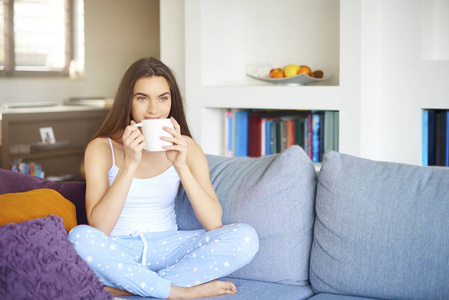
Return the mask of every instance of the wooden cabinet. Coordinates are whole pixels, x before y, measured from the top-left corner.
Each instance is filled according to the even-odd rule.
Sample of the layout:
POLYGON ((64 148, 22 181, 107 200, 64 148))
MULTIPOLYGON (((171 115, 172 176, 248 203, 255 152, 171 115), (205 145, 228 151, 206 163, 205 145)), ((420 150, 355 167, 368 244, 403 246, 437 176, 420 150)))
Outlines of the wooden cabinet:
POLYGON ((85 148, 92 137, 101 125, 108 112, 108 108, 100 108, 69 106, 61 106, 45 108, 7 110, 2 112, 1 129, 2 144, 1 149, 1 168, 10 169, 11 162, 18 160, 25 162, 34 162, 41 165, 46 176, 53 176, 70 175, 71 178, 80 179, 80 168, 84 154, 85 148), (40 128, 52 127, 56 141, 56 144, 45 145, 41 144, 40 128))

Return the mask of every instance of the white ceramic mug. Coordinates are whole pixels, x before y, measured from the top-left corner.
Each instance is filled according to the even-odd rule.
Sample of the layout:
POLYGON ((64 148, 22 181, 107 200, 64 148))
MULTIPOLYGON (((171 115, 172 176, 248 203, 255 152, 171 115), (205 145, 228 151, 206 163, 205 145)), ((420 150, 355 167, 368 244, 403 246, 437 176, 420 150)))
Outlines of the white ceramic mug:
POLYGON ((147 145, 145 149, 147 151, 167 151, 162 146, 170 146, 174 144, 172 143, 161 139, 162 136, 167 137, 172 137, 172 135, 163 129, 165 127, 174 128, 171 119, 146 119, 139 123, 135 124, 134 126, 142 128, 142 133, 144 136, 147 145))

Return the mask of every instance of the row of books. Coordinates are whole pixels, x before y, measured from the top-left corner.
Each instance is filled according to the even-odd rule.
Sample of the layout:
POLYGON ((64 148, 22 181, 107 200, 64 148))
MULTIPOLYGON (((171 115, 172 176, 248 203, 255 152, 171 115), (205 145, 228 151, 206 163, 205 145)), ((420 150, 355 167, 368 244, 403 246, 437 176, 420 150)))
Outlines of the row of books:
POLYGON ((449 166, 449 110, 423 110, 422 115, 423 126, 422 143, 422 164, 425 166, 449 166))
POLYGON ((339 150, 339 111, 298 111, 294 110, 282 111, 248 110, 227 109, 225 119, 225 155, 239 157, 245 156, 256 157, 279 153, 293 145, 298 145, 304 149, 313 162, 321 162, 323 154, 330 150, 339 150))
POLYGON ((25 162, 18 160, 19 161, 14 161, 10 163, 10 169, 13 171, 21 173, 30 174, 41 178, 45 178, 45 174, 43 170, 41 165, 33 162, 25 162))

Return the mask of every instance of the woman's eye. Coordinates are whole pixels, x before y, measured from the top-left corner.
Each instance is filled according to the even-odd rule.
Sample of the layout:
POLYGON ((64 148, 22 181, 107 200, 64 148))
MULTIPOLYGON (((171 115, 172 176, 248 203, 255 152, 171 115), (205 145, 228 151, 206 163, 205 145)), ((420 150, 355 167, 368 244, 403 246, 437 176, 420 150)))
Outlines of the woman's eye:
POLYGON ((167 101, 168 99, 168 97, 164 97, 160 98, 160 101, 167 101))
POLYGON ((147 99, 144 97, 138 97, 137 99, 140 101, 144 101, 147 99))

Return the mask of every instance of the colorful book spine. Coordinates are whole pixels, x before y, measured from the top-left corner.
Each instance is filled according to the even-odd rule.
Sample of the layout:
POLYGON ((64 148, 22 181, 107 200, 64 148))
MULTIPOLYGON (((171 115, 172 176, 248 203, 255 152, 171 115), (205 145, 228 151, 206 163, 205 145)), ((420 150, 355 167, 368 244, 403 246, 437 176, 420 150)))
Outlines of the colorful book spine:
POLYGON ((309 114, 308 119, 308 142, 307 153, 310 159, 312 159, 313 155, 313 121, 312 114, 309 114))
POLYGON ((319 131, 320 137, 320 142, 319 157, 319 161, 321 162, 323 158, 324 150, 324 141, 323 143, 324 135, 324 112, 320 112, 320 133, 319 131))
POLYGON ((309 124, 308 119, 307 117, 304 121, 304 146, 303 148, 306 153, 307 153, 308 149, 309 138, 308 137, 309 129, 308 131, 309 124))
POLYGON ((232 112, 229 108, 226 112, 225 119, 225 156, 227 157, 231 157, 232 155, 232 147, 233 149, 232 140, 232 133, 233 135, 232 126, 232 112))
POLYGON ((446 140, 446 111, 435 111, 435 126, 434 130, 435 134, 434 141, 435 139, 435 144, 434 148, 435 152, 435 166, 446 166, 445 158, 446 154, 445 152, 446 140))
POLYGON ((428 158, 429 156, 428 150, 429 146, 429 135, 428 137, 429 129, 429 111, 427 110, 423 110, 422 113, 422 165, 424 166, 428 166, 429 164, 428 158))
POLYGON ((249 112, 247 111, 237 111, 235 115, 236 120, 235 137, 235 157, 243 157, 248 156, 248 118, 249 112))
POLYGON ((321 141, 320 134, 321 122, 321 118, 319 113, 313 113, 312 116, 312 161, 316 163, 321 161, 320 160, 320 152, 321 144, 320 146, 321 141))
POLYGON ((265 119, 267 118, 262 118, 260 119, 261 137, 261 143, 260 148, 261 156, 265 156, 266 154, 266 128, 265 124, 267 120, 265 119))
POLYGON ((273 154, 271 150, 272 146, 271 147, 272 142, 271 135, 271 120, 266 120, 265 125, 265 153, 266 155, 270 155, 273 154))
POLYGON ((428 165, 431 166, 435 165, 435 151, 434 153, 435 134, 434 130, 435 126, 435 111, 431 110, 429 110, 428 119, 428 165))
POLYGON ((21 161, 14 161, 10 163, 10 170, 17 172, 26 174, 30 174, 38 177, 43 178, 45 177, 45 173, 42 169, 41 165, 34 162, 29 162, 29 163, 21 161))
POLYGON ((334 149, 332 149, 338 152, 339 150, 339 130, 339 126, 340 122, 339 121, 339 112, 337 111, 334 116, 334 149))
POLYGON ((277 148, 277 126, 278 121, 276 120, 272 120, 270 123, 270 152, 271 154, 275 154, 278 153, 277 148))
POLYGON ((326 111, 324 112, 323 137, 323 153, 325 153, 331 150, 334 150, 335 139, 334 126, 335 128, 334 123, 335 112, 333 111, 326 111))
POLYGON ((257 157, 261 156, 261 146, 262 136, 261 119, 258 114, 253 112, 248 114, 248 156, 253 157, 257 157))
POLYGON ((447 111, 446 112, 446 135, 445 152, 445 166, 449 166, 449 110, 447 111))
POLYGON ((295 137, 295 120, 288 120, 286 121, 287 137, 287 148, 291 147, 291 146, 295 145, 296 142, 295 137))
POLYGON ((279 134, 280 140, 280 152, 282 152, 286 150, 287 148, 287 133, 286 122, 281 120, 280 122, 279 120, 280 136, 279 134))

